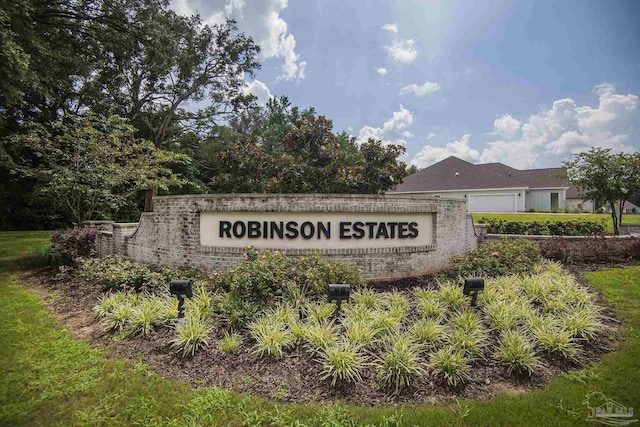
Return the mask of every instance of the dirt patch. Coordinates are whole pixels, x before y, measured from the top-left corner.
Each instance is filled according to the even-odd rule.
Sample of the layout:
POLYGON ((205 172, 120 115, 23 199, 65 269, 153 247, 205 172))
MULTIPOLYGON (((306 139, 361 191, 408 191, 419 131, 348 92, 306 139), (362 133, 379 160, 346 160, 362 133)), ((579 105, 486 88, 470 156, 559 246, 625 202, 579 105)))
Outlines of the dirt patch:
MULTIPOLYGON (((510 377, 489 353, 472 364, 472 380, 458 387, 450 387, 438 379, 426 377, 416 382, 415 386, 394 397, 386 390, 380 388, 374 367, 363 371, 362 381, 350 386, 333 387, 321 378, 321 366, 300 349, 286 354, 279 360, 264 360, 252 353, 252 345, 246 333, 238 354, 228 355, 221 353, 215 344, 222 335, 222 324, 214 325, 209 347, 196 353, 193 358, 180 358, 169 348, 174 331, 168 327, 161 328, 147 338, 133 338, 119 341, 104 333, 95 319, 92 310, 103 290, 84 282, 54 279, 55 272, 49 269, 24 271, 21 282, 44 300, 51 311, 75 337, 89 340, 94 347, 102 349, 112 356, 136 363, 142 360, 165 377, 189 383, 195 386, 210 385, 234 391, 248 393, 280 402, 334 402, 339 400, 362 406, 375 406, 405 404, 422 404, 457 398, 488 399, 502 393, 517 394, 541 387, 560 374, 583 367, 599 359, 601 355, 617 348, 616 336, 619 324, 600 296, 597 304, 604 308, 606 332, 585 346, 575 359, 555 358, 540 354, 541 364, 529 378, 510 377)), ((429 276, 402 281, 377 283, 372 286, 379 290, 402 289, 417 287, 436 288, 435 280, 429 276)), ((587 286, 581 278, 582 271, 595 271, 594 265, 584 269, 574 266, 570 268, 582 285, 587 286)), ((494 333, 490 338, 498 340, 494 333)))

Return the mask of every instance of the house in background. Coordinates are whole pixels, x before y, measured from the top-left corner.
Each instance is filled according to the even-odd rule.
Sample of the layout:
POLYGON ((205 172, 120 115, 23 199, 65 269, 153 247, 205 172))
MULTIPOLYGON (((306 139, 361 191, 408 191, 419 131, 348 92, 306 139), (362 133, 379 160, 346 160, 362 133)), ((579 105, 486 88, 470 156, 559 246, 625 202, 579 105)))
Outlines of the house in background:
POLYGON ((565 168, 555 168, 520 170, 512 168, 501 163, 473 164, 453 156, 451 156, 409 176, 389 194, 423 194, 428 196, 467 199, 467 212, 523 212, 532 210, 547 212, 564 210, 566 206, 567 191, 570 187, 565 168))
POLYGON ((578 212, 595 213, 595 203, 591 200, 583 200, 581 196, 581 191, 574 185, 572 183, 566 193, 566 205, 567 211, 572 212, 578 212))

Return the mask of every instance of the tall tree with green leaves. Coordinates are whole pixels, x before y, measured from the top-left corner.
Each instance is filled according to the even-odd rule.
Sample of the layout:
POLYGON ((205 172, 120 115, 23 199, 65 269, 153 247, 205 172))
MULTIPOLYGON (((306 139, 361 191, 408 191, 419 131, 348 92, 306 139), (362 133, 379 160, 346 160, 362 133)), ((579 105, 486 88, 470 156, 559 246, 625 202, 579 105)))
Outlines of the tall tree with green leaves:
POLYGON ((613 224, 614 234, 619 235, 619 225, 622 221, 623 207, 625 200, 640 191, 640 153, 627 154, 623 153, 615 154, 609 149, 593 147, 588 151, 574 155, 574 160, 564 164, 571 182, 581 189, 583 199, 603 202, 610 208, 613 224))
POLYGON ((135 203, 136 195, 152 183, 166 189, 172 186, 185 184, 185 180, 172 171, 175 164, 189 164, 188 156, 156 148, 151 142, 135 137, 135 129, 117 115, 105 120, 91 115, 84 117, 78 116, 66 116, 48 125, 31 123, 28 130, 4 141, 21 147, 30 159, 40 159, 37 164, 30 163, 14 164, 14 173, 30 175, 36 179, 36 196, 45 199, 64 212, 78 224, 89 219, 111 218, 120 210, 135 203))

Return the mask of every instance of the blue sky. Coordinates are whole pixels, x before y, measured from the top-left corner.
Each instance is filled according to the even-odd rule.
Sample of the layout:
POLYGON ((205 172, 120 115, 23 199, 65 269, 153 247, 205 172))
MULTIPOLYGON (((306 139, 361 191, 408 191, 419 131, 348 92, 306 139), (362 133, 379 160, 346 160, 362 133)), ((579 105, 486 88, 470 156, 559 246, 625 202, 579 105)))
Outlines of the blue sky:
POLYGON ((286 95, 295 106, 310 107, 333 120, 335 130, 348 132, 361 140, 372 137, 407 146, 406 161, 423 168, 452 154, 475 163, 498 161, 520 168, 551 167, 592 146, 610 147, 616 151, 637 151, 640 144, 640 1, 543 1, 453 1, 279 0, 172 0, 171 7, 181 14, 199 13, 207 23, 216 23, 227 17, 237 19, 240 30, 253 37, 263 47, 262 66, 254 79, 248 79, 247 88, 263 102, 270 96, 286 95))

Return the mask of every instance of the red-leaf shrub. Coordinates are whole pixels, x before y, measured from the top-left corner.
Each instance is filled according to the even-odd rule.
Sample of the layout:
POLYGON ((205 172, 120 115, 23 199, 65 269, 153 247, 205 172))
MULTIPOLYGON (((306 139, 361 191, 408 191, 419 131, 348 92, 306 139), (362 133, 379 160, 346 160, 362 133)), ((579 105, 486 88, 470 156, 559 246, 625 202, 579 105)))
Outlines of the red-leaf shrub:
POLYGON ((96 252, 96 238, 98 231, 96 228, 74 227, 57 231, 52 234, 51 239, 52 244, 56 251, 62 256, 63 260, 66 264, 75 264, 75 260, 80 257, 86 258, 94 256, 96 252))
POLYGON ((578 240, 571 242, 561 237, 556 237, 544 240, 539 242, 540 250, 543 257, 550 259, 559 261, 570 264, 606 263, 619 262, 623 262, 640 259, 640 238, 633 237, 627 238, 607 238, 603 236, 597 236, 578 240))

